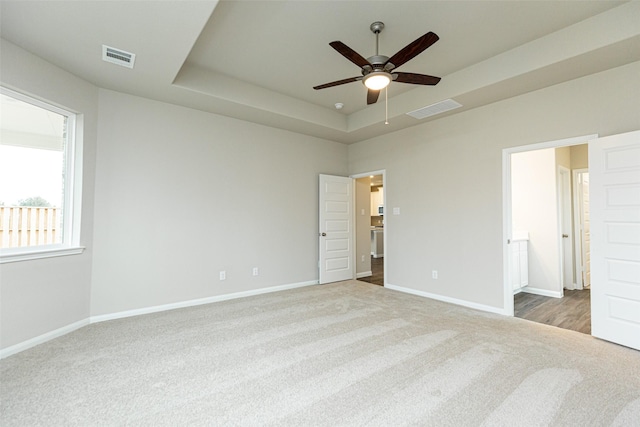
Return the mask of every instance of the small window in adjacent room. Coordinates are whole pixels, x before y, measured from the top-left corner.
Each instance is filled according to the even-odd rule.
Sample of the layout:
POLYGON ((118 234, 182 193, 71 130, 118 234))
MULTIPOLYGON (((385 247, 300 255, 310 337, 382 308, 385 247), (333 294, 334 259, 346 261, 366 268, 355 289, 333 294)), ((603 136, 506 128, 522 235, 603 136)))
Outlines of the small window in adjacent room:
POLYGON ((79 240, 79 212, 81 179, 81 171, 76 171, 76 165, 81 165, 79 145, 76 140, 76 114, 58 107, 7 89, 0 86, 0 262, 7 262, 80 253, 79 240))

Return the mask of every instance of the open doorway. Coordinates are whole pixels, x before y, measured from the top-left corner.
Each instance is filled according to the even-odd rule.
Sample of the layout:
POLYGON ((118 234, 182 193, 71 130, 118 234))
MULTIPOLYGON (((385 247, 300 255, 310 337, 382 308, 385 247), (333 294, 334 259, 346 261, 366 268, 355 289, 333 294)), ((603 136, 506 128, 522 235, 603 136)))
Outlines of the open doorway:
POLYGON ((588 219, 588 204, 583 203, 584 197, 588 197, 588 178, 578 189, 574 181, 577 171, 588 171, 588 144, 576 144, 510 153, 510 197, 511 201, 510 214, 511 237, 509 241, 510 255, 508 265, 508 270, 513 298, 514 316, 588 334, 591 332, 590 290, 583 285, 585 272, 589 271, 588 260, 584 254, 584 218, 588 219))
POLYGON ((383 170, 366 174, 355 176, 356 188, 355 192, 356 232, 356 279, 381 286, 385 285, 385 223, 384 219, 385 193, 385 179, 383 170))

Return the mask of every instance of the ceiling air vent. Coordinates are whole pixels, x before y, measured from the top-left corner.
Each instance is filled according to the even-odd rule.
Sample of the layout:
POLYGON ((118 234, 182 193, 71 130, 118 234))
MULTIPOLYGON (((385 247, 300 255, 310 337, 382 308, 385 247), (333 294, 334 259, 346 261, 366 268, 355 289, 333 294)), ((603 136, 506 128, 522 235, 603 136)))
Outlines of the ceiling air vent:
POLYGON ((126 67, 130 68, 134 67, 135 58, 135 54, 111 47, 102 44, 102 60, 126 67))
POLYGON ((458 108, 463 106, 461 104, 451 99, 449 99, 412 111, 406 114, 417 119, 422 119, 448 111, 458 108))

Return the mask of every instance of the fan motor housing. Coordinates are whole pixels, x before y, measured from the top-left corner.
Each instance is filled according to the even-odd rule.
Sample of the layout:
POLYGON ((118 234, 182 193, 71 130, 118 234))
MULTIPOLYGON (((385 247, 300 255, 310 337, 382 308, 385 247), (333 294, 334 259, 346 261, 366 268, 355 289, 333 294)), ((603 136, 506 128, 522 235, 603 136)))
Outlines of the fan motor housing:
POLYGON ((382 55, 375 55, 368 58, 367 59, 374 67, 379 68, 377 67, 382 68, 387 61, 388 61, 389 57, 382 55))

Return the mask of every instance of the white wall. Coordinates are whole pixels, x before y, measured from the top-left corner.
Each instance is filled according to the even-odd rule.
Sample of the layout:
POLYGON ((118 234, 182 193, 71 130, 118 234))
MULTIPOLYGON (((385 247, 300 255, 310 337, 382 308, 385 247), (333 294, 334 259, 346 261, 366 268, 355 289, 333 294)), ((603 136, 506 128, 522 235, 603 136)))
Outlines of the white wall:
POLYGON ((558 245, 558 217, 556 171, 557 165, 555 148, 511 154, 512 196, 512 226, 514 232, 525 231, 529 233, 528 254, 529 288, 533 288, 556 292, 561 292, 560 263, 560 257, 558 245))
POLYGON ((502 150, 506 148, 596 133, 604 136, 640 129, 640 61, 631 64, 491 104, 349 146, 349 173, 354 174, 372 170, 386 169, 387 212, 398 206, 401 210, 400 216, 386 215, 387 242, 386 265, 389 284, 500 309, 504 304, 502 220, 502 150), (439 271, 439 279, 432 279, 429 272, 434 269, 439 271))
POLYGON ((89 318, 90 285, 93 245, 93 193, 96 147, 98 91, 96 87, 32 55, 11 43, 1 40, 0 80, 4 86, 58 105, 83 115, 84 125, 83 188, 81 244, 87 248, 83 254, 31 261, 0 264, 0 348, 4 349, 27 340, 89 318))
POLYGON ((347 149, 345 145, 107 90, 100 90, 100 113, 98 158, 96 178, 95 251, 92 281, 91 312, 93 316, 275 286, 318 280, 318 174, 347 175, 347 149), (226 270, 227 280, 219 281, 220 270, 226 270), (252 277, 251 269, 258 266, 261 275, 252 277))

